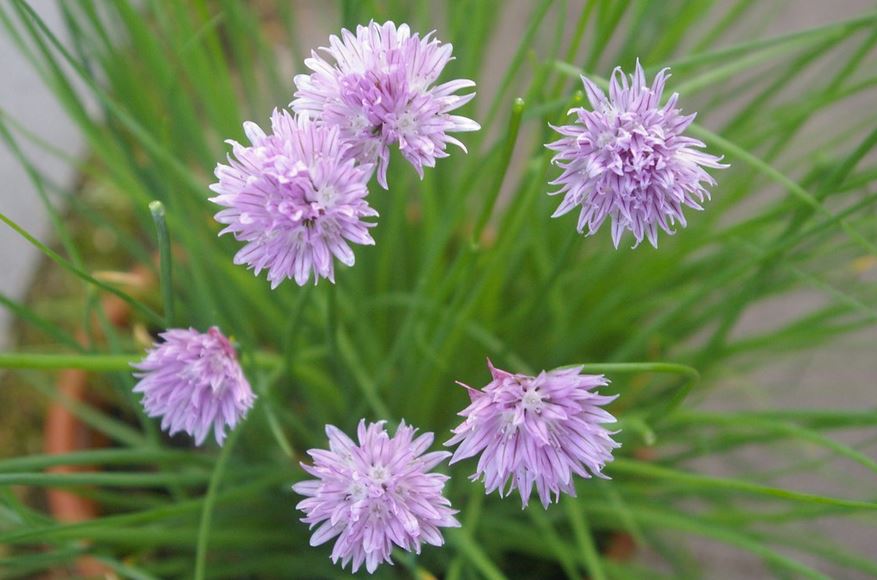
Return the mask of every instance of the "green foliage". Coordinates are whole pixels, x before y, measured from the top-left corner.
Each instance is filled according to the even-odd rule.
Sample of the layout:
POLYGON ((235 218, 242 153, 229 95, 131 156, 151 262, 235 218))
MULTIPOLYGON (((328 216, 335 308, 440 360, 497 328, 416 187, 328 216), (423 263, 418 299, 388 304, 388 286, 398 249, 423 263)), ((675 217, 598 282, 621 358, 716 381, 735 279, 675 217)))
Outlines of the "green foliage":
POLYGON ((51 214, 60 249, 51 249, 4 216, 3 221, 90 288, 82 308, 101 314, 93 292, 112 292, 132 305, 137 324, 219 327, 235 338, 259 398, 256 408, 223 449, 173 450, 131 397, 127 365, 139 345, 105 325, 83 348, 59 322, 1 296, 0 303, 56 344, 57 354, 7 353, 0 366, 41 370, 21 376, 109 438, 114 449, 0 460, 0 544, 11 546, 0 558, 0 574, 11 579, 70 565, 87 553, 123 577, 338 577, 325 548, 311 549, 288 485, 304 476, 297 464, 308 447, 323 445, 325 422, 350 431, 360 417, 405 419, 443 439, 467 397, 453 382, 486 383, 485 357, 517 372, 583 362, 612 378, 624 444, 606 482, 580 481, 577 495, 544 512, 487 496, 465 479, 472 465, 454 466, 449 493, 465 525, 448 533, 448 546, 415 557, 397 552, 397 569, 382 568, 376 576, 491 578, 542 573, 602 579, 644 577, 640 563, 607 559, 604 548, 621 531, 661 556, 677 577, 699 574, 682 536, 705 537, 758 557, 778 576, 824 577, 827 569, 877 575, 875 562, 802 531, 815 518, 838 517, 875 527, 874 459, 831 436, 834 431, 877 427, 876 410, 695 411, 695 402, 727 377, 784 355, 818 347, 872 325, 877 317, 877 287, 858 271, 877 264, 873 106, 840 116, 853 98, 874 97, 875 13, 767 39, 757 26, 773 18, 769 2, 535 1, 520 38, 510 38, 498 20, 502 2, 341 1, 325 14, 338 16, 332 31, 373 19, 403 21, 455 45, 447 76, 476 79, 481 94, 463 113, 483 123, 482 132, 463 136, 471 152, 442 160, 421 182, 406 163, 391 163, 390 192, 374 188, 369 201, 381 214, 374 247, 357 248, 357 266, 337 272, 337 284, 302 289, 289 281, 272 292, 266 282, 230 262, 238 244, 218 234, 207 187, 228 138, 242 139, 242 120, 266 122, 270 111, 291 101, 292 80, 277 55, 283 51, 302 70, 296 3, 233 0, 61 2, 68 41, 61 41, 23 0, 0 3, 0 22, 82 131, 93 158, 80 169, 135 212, 135 228, 120 227, 86 200, 68 197, 69 211, 84 223, 113 228, 128 264, 145 263, 162 283, 141 298, 94 276, 43 179, 15 143, 24 138, 78 165, 0 111, 0 133, 30 173, 51 214), (668 64, 685 110, 701 110, 693 133, 731 163, 705 212, 691 216, 689 228, 662 238, 660 249, 612 250, 608 232, 585 240, 574 232, 574 218, 551 220, 549 130, 580 97, 577 75, 606 78, 616 64, 628 67, 638 55, 651 74, 668 64), (72 367, 107 372, 118 395, 120 414, 65 399, 45 383, 47 369, 72 367), (11 485, 62 487, 99 501, 103 516, 81 523, 58 523, 9 492, 11 485), (698 474, 691 461, 754 447, 783 452, 782 468, 715 477, 698 474), (835 468, 835 460, 864 469, 868 485, 846 482, 850 497, 837 498, 797 489, 777 477, 835 468), (740 318, 760 303, 791 297, 804 289, 821 296, 817 306, 757 333, 741 333, 740 318), (41 468, 77 464, 102 465, 96 473, 40 473, 41 468), (806 129, 825 118, 835 122, 820 132, 806 129), (497 46, 509 66, 497 74, 497 46), (498 88, 484 89, 492 72, 498 88))

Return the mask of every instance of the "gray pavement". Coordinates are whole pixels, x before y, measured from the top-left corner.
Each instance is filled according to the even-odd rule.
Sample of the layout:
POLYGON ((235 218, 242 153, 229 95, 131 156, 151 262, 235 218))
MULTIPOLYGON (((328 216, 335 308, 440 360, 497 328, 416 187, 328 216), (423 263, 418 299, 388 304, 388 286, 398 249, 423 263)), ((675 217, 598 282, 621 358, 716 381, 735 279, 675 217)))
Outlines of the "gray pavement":
MULTIPOLYGON (((0 108, 4 114, 76 158, 82 151, 83 141, 79 133, 33 68, 21 55, 9 37, 0 28, 0 108)), ((40 239, 51 240, 51 230, 47 213, 32 183, 23 167, 4 144, 0 144, 0 211, 40 239)), ((0 228, 0 294, 13 299, 21 299, 25 294, 39 263, 40 253, 4 224, 0 228)), ((48 156, 37 147, 18 138, 19 144, 32 163, 57 184, 68 185, 75 177, 77 170, 65 161, 48 156)), ((52 30, 60 30, 61 18, 54 2, 37 2, 35 6, 52 30)), ((7 309, 0 307, 0 350, 5 349, 10 342, 9 330, 10 318, 7 309)))

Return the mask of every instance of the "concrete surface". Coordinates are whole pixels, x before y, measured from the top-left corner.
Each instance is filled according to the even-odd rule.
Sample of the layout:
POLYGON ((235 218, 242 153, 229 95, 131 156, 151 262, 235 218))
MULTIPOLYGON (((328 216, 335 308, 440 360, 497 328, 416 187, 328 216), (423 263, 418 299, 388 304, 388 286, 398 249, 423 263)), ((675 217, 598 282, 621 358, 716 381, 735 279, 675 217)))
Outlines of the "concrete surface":
MULTIPOLYGON (((83 141, 78 131, 28 61, 23 58, 4 29, 0 28, 0 109, 2 113, 75 157, 82 149, 83 141)), ((33 184, 21 164, 4 144, 0 146, 0 211, 41 240, 49 240, 51 231, 48 216, 33 184)), ((0 293, 14 300, 23 298, 39 262, 39 252, 3 223, 0 227, 0 293)), ((77 172, 67 162, 47 155, 38 148, 18 138, 19 145, 35 166, 56 183, 66 185, 72 182, 77 172)), ((61 16, 54 2, 39 2, 34 4, 48 25, 57 32, 61 29, 61 16)), ((0 351, 9 344, 8 328, 10 321, 9 312, 0 305, 0 351)))

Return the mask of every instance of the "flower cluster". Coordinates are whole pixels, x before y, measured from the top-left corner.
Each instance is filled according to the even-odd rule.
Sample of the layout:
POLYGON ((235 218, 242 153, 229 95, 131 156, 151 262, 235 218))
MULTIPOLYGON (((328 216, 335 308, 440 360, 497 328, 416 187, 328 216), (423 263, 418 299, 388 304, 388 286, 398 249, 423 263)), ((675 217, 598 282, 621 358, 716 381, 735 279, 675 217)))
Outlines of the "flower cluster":
POLYGON ((232 140, 233 156, 227 165, 220 164, 215 171, 219 182, 210 187, 217 195, 210 200, 225 208, 216 214, 215 220, 228 226, 220 233, 231 233, 246 244, 233 259, 236 264, 247 264, 258 274, 266 268, 272 289, 289 277, 304 286, 313 272, 314 281, 321 277, 334 282, 333 256, 346 265, 353 266, 355 258, 348 242, 370 246, 374 241, 368 230, 376 224, 364 220, 377 214, 366 201, 370 165, 359 165, 347 154, 350 146, 340 140, 337 128, 320 128, 305 117, 294 118, 289 112, 276 110, 271 119, 272 133, 268 135, 253 123, 245 123, 244 128, 251 145, 247 148, 232 140))
POLYGON ((454 430, 454 435, 445 445, 458 445, 450 463, 481 454, 473 479, 483 478, 487 494, 497 489, 502 496, 517 488, 525 508, 535 484, 542 506, 549 507, 552 494, 557 498, 561 492, 576 496, 572 474, 588 479, 592 474, 602 477, 602 469, 612 458, 612 451, 619 446, 602 424, 615 422, 615 418, 602 408, 616 397, 599 395, 593 390, 609 384, 603 375, 581 375, 581 367, 560 368, 549 372, 543 371, 534 377, 510 373, 496 368, 488 361, 492 381, 479 391, 461 383, 469 392, 471 404, 460 413, 466 420, 454 430))
POLYGON ((695 115, 684 116, 676 106, 678 94, 674 94, 661 106, 661 99, 668 75, 665 68, 657 74, 652 85, 648 86, 642 66, 637 61, 635 73, 628 79, 618 67, 612 74, 608 97, 589 79, 582 77, 587 97, 593 109, 577 108, 569 112, 576 115, 576 123, 554 128, 563 138, 547 145, 555 154, 552 161, 564 171, 553 183, 561 188, 551 195, 563 194, 563 200, 552 217, 560 216, 580 207, 577 229, 581 234, 587 226, 588 236, 596 233, 607 217, 611 218, 611 235, 616 249, 625 230, 633 232, 637 246, 645 237, 656 248, 659 228, 672 235, 675 222, 685 226, 684 206, 698 210, 709 195, 703 184, 714 185, 715 181, 703 168, 723 168, 719 158, 699 150, 705 144, 682 134, 694 119, 695 115))
POLYGON ((197 445, 201 445, 212 427, 217 444, 223 445, 226 427, 233 429, 253 405, 255 396, 238 363, 235 350, 227 338, 214 326, 204 334, 192 329, 172 329, 161 334, 162 342, 153 346, 142 361, 134 366, 136 370, 134 374, 139 380, 133 391, 144 394, 142 402, 149 417, 162 417, 161 427, 172 435, 181 431, 193 436, 197 445))
MULTIPOLYGON (((419 175, 447 155, 448 143, 466 148, 450 134, 480 129, 473 120, 452 113, 475 96, 456 92, 475 86, 470 79, 436 83, 451 57, 451 45, 411 33, 407 25, 373 23, 330 37, 329 45, 304 62, 312 73, 296 76, 292 111, 274 110, 269 133, 250 121, 243 125, 249 145, 232 141, 227 163, 217 165, 212 201, 222 208, 214 218, 243 245, 233 259, 260 274, 265 269, 272 289, 290 278, 300 285, 323 278, 335 283, 335 259, 348 266, 355 264, 353 245, 372 245, 375 210, 368 204, 368 184, 373 174, 385 190, 391 149, 396 147, 419 175)), ((448 476, 431 471, 450 457, 450 464, 479 455, 473 480, 483 480, 487 494, 497 491, 502 498, 516 490, 526 508, 534 488, 545 509, 563 493, 575 496, 575 477, 599 477, 619 446, 606 426, 616 419, 604 408, 616 398, 596 392, 609 383, 605 376, 582 374, 583 367, 564 367, 530 376, 497 369, 488 361, 492 380, 480 390, 465 385, 472 403, 458 414, 465 418, 445 444, 456 451, 428 451, 435 437, 402 422, 391 437, 383 422, 359 422, 356 442, 332 425, 326 426, 329 448, 309 450, 313 463, 301 467, 315 479, 297 482, 292 489, 305 498, 296 505, 313 530, 312 547, 334 539, 331 561, 373 573, 398 548, 419 553, 423 544, 443 545, 442 528, 460 526, 444 490, 448 476)), ((575 109, 576 123, 556 128, 562 138, 548 145, 563 174, 553 182, 564 197, 555 217, 580 207, 578 232, 594 234, 609 216, 616 248, 625 229, 657 246, 658 228, 672 234, 675 223, 686 225, 682 207, 700 208, 714 182, 704 168, 721 168, 720 158, 702 152, 703 143, 682 135, 695 116, 683 116, 676 107, 677 95, 660 104, 667 74, 661 70, 650 87, 639 63, 630 79, 615 69, 607 96, 588 79, 582 78, 593 110, 575 109)), ((170 433, 187 432, 200 446, 212 428, 218 445, 245 416, 256 400, 229 341, 215 326, 203 334, 193 329, 171 329, 134 368, 145 411, 170 433)))
POLYGON ((304 63, 313 73, 298 75, 293 79, 297 89, 291 106, 297 113, 321 119, 323 123, 340 128, 345 139, 352 144, 352 152, 360 163, 377 163, 379 184, 387 190, 387 172, 391 146, 396 146, 422 178, 424 167, 434 167, 437 158, 447 157, 446 146, 451 143, 467 150, 462 143, 447 133, 479 130, 480 126, 470 118, 449 114, 470 101, 476 94, 456 95, 457 91, 476 86, 472 80, 454 80, 435 86, 436 81, 451 58, 452 46, 436 40, 431 33, 422 38, 417 34, 412 35, 406 23, 398 26, 391 22, 381 25, 373 22, 366 26, 358 26, 355 34, 343 29, 340 37, 331 35, 329 46, 321 49, 330 60, 315 52, 304 63))
POLYGON ((272 289, 288 278, 301 285, 324 278, 334 283, 334 258, 351 267, 356 259, 348 243, 371 245, 375 243, 368 230, 376 224, 364 220, 378 215, 366 201, 369 180, 377 167, 377 182, 386 190, 390 145, 396 145, 422 178, 424 167, 433 167, 437 158, 447 157, 447 144, 464 145, 448 133, 478 130, 478 124, 467 118, 450 114, 473 98, 475 94, 457 95, 458 90, 475 86, 471 80, 456 80, 434 84, 451 58, 451 45, 411 33, 407 25, 388 23, 357 27, 356 35, 346 30, 330 39, 330 47, 322 49, 333 60, 333 65, 314 53, 305 63, 313 73, 295 76, 295 100, 290 104, 294 112, 274 111, 269 135, 252 122, 243 124, 249 147, 231 140, 232 152, 227 164, 219 164, 215 172, 218 182, 210 187, 217 195, 210 200, 224 208, 215 215, 217 221, 227 226, 220 233, 230 233, 245 245, 234 257, 235 264, 245 264, 257 274, 266 269, 272 289))
POLYGON ((446 452, 425 452, 433 442, 433 433, 426 433, 415 438, 415 429, 402 422, 391 438, 387 432, 382 421, 367 425, 363 419, 357 429, 357 442, 353 441, 337 428, 330 425, 326 427, 330 450, 313 449, 308 452, 314 460, 314 465, 302 464, 303 469, 318 479, 299 482, 293 486, 294 491, 308 497, 296 506, 307 515, 302 521, 318 528, 311 537, 311 546, 317 546, 337 536, 331 556, 333 562, 341 561, 342 569, 350 562, 355 573, 363 563, 371 574, 382 561, 391 562, 390 555, 394 545, 420 554, 421 543, 439 546, 444 543, 439 527, 460 527, 449 501, 441 494, 448 476, 429 472, 451 455, 446 452))

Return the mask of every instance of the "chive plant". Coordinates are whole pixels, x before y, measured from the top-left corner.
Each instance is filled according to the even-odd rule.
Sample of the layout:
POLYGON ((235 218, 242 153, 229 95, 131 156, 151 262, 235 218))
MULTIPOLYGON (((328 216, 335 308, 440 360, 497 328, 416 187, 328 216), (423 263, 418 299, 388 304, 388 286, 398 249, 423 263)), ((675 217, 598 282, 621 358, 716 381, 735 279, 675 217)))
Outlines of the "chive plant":
MULTIPOLYGON (((414 426, 442 441, 472 437, 456 415, 503 417, 502 409, 482 410, 478 397, 519 395, 526 412, 552 404, 545 393, 581 394, 557 384, 537 392, 540 370, 575 368, 601 394, 589 412, 617 418, 599 461, 587 467, 610 478, 549 478, 565 493, 522 508, 516 500, 486 494, 484 483, 469 481, 476 460, 424 466, 404 479, 430 489, 431 508, 418 507, 419 524, 444 527, 440 549, 406 527, 405 540, 380 551, 394 568, 361 551, 363 543, 342 535, 340 556, 378 576, 629 578, 659 575, 652 566, 682 578, 716 573, 699 557, 692 537, 756 559, 779 578, 877 575, 873 553, 859 552, 820 529, 828 519, 876 539, 874 408, 851 408, 846 397, 869 384, 829 383, 833 407, 763 405, 745 383, 766 380, 760 370, 782 359, 796 362, 823 348, 856 345, 877 320, 874 109, 877 12, 770 35, 764 28, 778 17, 775 6, 745 1, 540 1, 528 3, 522 29, 511 34, 500 2, 346 1, 321 6, 320 25, 330 34, 386 21, 453 44, 453 57, 435 82, 476 89, 474 100, 447 102, 452 90, 433 94, 431 115, 457 109, 443 131, 481 131, 456 134, 466 149, 443 158, 382 132, 378 157, 367 140, 341 151, 331 146, 318 159, 355 150, 358 171, 378 165, 366 201, 379 216, 356 247, 354 267, 314 250, 314 287, 307 272, 286 270, 269 281, 232 262, 241 245, 233 236, 221 236, 210 188, 217 163, 226 163, 225 138, 289 154, 266 133, 274 113, 280 124, 294 113, 328 119, 320 99, 375 96, 362 83, 340 91, 308 79, 298 3, 240 0, 57 2, 65 22, 61 36, 24 0, 0 4, 0 23, 88 142, 84 161, 58 150, 0 110, 0 136, 29 172, 54 225, 53 240, 39 240, 17 224, 14 204, 0 218, 85 291, 74 296, 86 341, 78 341, 66 312, 1 296, 3 305, 45 338, 0 355, 17 388, 33 389, 62 405, 107 440, 108 446, 65 454, 0 458, 0 574, 25 578, 49 570, 75 571, 84 558, 122 577, 338 577, 329 548, 309 546, 310 533, 295 505, 318 492, 317 482, 347 477, 327 454, 313 464, 306 449, 355 445, 349 438, 361 423, 363 450, 381 449, 387 426, 396 456, 419 462, 431 438, 411 440, 414 426), (575 165, 578 130, 591 113, 568 116, 569 109, 598 110, 617 65, 639 89, 657 74, 680 107, 699 116, 684 131, 731 167, 711 171, 710 200, 686 198, 685 227, 633 250, 622 225, 602 228, 576 190, 588 165, 575 165), (247 402, 197 447, 185 434, 163 434, 136 394, 132 365, 145 359, 143 336, 176 328, 195 336, 220 327, 222 360, 248 377, 235 384, 247 402), (93 259, 77 245, 83 231, 106 227, 118 241, 119 263, 147 267, 158 282, 138 295, 98 274, 93 259), (129 222, 107 213, 105 204, 51 187, 18 143, 37 144, 42 155, 65 158, 134 218, 129 222), (62 488, 93 500, 101 507, 97 519, 58 522, 35 501, 23 501, 20 489, 62 488), (70 400, 51 387, 52 370, 79 368, 105 378, 91 388, 111 405, 70 400), (786 317, 751 327, 744 318, 806 292, 819 298, 786 317), (97 297, 115 294, 133 313, 129 329, 113 329, 97 297), (624 535, 649 557, 616 558, 613 548, 624 535), (570 211, 551 219, 560 201, 549 182, 560 178, 570 211), (750 452, 778 459, 752 467, 740 459, 750 452), (95 471, 46 471, 58 466, 95 465, 95 471), (711 404, 719 395, 736 401, 732 411, 711 404), (820 485, 805 485, 801 475, 819 476, 820 485), (846 432, 866 433, 853 445, 846 432)), ((514 473, 522 497, 530 470, 500 463, 477 468, 478 473, 514 473)), ((369 493, 385 493, 386 465, 369 464, 369 493)), ((656 222, 626 222, 638 240, 652 241, 656 222)), ((191 356, 167 351, 153 357, 188 370, 191 356)), ((324 504, 304 503, 310 524, 330 518, 324 504)), ((260 152, 235 146, 251 170, 260 152)), ((174 431, 193 432, 176 416, 174 431)))

